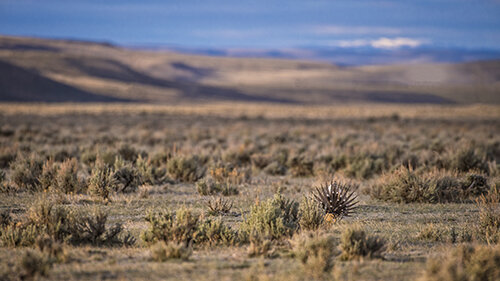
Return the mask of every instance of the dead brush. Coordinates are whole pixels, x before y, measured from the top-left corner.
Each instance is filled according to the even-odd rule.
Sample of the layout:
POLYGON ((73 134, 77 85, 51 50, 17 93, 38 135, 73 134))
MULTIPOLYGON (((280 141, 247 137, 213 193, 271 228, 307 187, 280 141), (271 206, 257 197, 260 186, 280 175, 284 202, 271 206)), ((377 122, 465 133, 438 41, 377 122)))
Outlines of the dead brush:
POLYGON ((212 167, 209 171, 210 176, 214 179, 214 181, 220 184, 228 184, 237 185, 249 182, 251 178, 250 170, 246 169, 239 169, 235 167, 231 167, 231 165, 224 166, 212 167))
POLYGON ((333 180, 329 183, 323 185, 319 187, 316 187, 312 194, 314 199, 319 203, 326 214, 333 216, 333 220, 336 221, 348 216, 352 213, 358 203, 356 194, 353 189, 357 189, 352 184, 336 181, 333 180))
POLYGON ((500 208, 499 204, 500 200, 500 192, 497 186, 491 189, 487 196, 481 195, 476 201, 477 206, 479 210, 479 214, 478 231, 481 236, 485 239, 488 244, 500 243, 500 208))
POLYGON ((214 216, 220 215, 224 215, 229 213, 233 205, 233 202, 229 200, 225 200, 224 198, 220 197, 216 198, 212 198, 207 201, 206 205, 208 209, 208 214, 214 216))

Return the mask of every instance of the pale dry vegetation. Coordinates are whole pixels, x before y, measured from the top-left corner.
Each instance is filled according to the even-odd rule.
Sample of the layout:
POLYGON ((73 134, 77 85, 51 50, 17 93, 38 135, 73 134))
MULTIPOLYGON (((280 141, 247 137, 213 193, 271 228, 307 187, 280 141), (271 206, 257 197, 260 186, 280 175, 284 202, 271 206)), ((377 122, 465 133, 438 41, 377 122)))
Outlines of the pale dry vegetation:
POLYGON ((14 106, 0 105, 9 109, 0 114, 0 279, 65 279, 229 280, 233 279, 274 280, 493 280, 498 277, 500 154, 499 111, 447 107, 440 113, 419 116, 398 107, 374 107, 371 115, 352 105, 350 113, 343 116, 331 114, 335 108, 291 107, 289 112, 280 111, 284 106, 263 105, 259 108, 250 105, 237 114, 232 111, 225 114, 222 106, 173 108, 87 105, 53 106, 38 105, 14 106), (444 263, 433 262, 443 256, 447 258, 444 263), (442 250, 451 247, 454 255, 442 250), (27 108, 38 109, 33 114, 27 108))

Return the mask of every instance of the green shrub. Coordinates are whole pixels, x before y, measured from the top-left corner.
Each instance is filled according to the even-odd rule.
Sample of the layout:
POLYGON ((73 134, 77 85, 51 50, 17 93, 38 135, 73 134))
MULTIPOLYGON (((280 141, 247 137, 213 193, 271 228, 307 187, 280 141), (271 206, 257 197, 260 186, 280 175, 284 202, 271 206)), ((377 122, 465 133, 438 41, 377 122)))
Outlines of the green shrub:
POLYGON ((481 237, 485 239, 487 243, 500 243, 500 208, 499 204, 500 200, 500 194, 499 189, 495 188, 486 196, 482 196, 476 201, 479 211, 478 231, 481 237))
POLYGON ((211 179, 203 179, 196 182, 196 184, 197 192, 201 195, 212 195, 219 194, 219 193, 225 196, 239 195, 239 191, 237 187, 229 183, 218 183, 214 181, 211 179))
POLYGON ((56 185, 56 190, 66 194, 80 192, 80 183, 78 180, 78 163, 75 158, 71 158, 66 160, 61 164, 59 169, 57 170, 55 179, 56 185))
POLYGON ((196 182, 196 186, 197 192, 201 195, 213 195, 221 192, 222 190, 221 184, 216 183, 216 182, 211 179, 202 179, 196 182))
POLYGON ((270 155, 260 154, 255 154, 251 155, 251 160, 252 166, 256 168, 257 169, 262 170, 266 167, 271 163, 271 157, 270 155))
POLYGON ((59 166, 55 164, 53 159, 48 159, 50 160, 45 161, 42 168, 42 171, 39 177, 40 186, 41 190, 50 190, 48 189, 53 188, 58 185, 57 184, 56 176, 58 171, 59 166))
POLYGON ((484 156, 479 155, 479 153, 472 147, 467 147, 461 149, 457 152, 452 155, 450 160, 451 168, 457 170, 461 172, 466 172, 472 170, 479 170, 488 173, 488 167, 487 162, 484 156))
POLYGON ((468 202, 477 197, 488 192, 490 188, 485 177, 476 174, 470 173, 461 178, 456 174, 452 174, 441 171, 432 171, 422 175, 409 168, 402 166, 392 173, 382 176, 377 183, 368 192, 372 197, 380 200, 404 203, 414 203, 412 202, 425 203, 468 202))
POLYGON ((314 278, 320 279, 333 268, 334 263, 334 259, 337 254, 337 249, 336 251, 337 244, 333 236, 318 237, 318 236, 312 233, 305 233, 307 234, 296 235, 291 242, 293 246, 293 254, 302 264, 306 273, 314 278))
POLYGON ((163 262, 172 259, 188 260, 192 253, 192 250, 190 246, 183 243, 169 242, 167 243, 163 241, 159 241, 151 247, 151 256, 153 260, 159 262, 163 262))
POLYGON ((316 230, 322 225, 324 218, 324 211, 314 199, 306 197, 304 197, 301 202, 299 208, 299 225, 302 230, 316 230))
POLYGON ((232 196, 237 195, 239 194, 239 190, 236 186, 229 184, 224 184, 223 183, 221 192, 223 196, 232 196))
POLYGON ((290 169, 292 176, 297 177, 305 177, 312 176, 313 174, 314 162, 310 160, 307 160, 303 157, 298 156, 290 159, 289 164, 290 169))
POLYGON ((1 150, 0 148, 0 169, 8 168, 12 161, 13 161, 16 159, 17 151, 11 148, 7 148, 3 149, 3 146, 1 150))
POLYGON ((78 245, 82 244, 103 245, 132 245, 135 241, 130 235, 122 233, 122 226, 117 224, 110 228, 106 228, 106 224, 108 215, 101 210, 95 209, 91 212, 75 211, 71 211, 67 208, 55 205, 49 200, 42 198, 34 203, 29 209, 23 221, 9 225, 3 229, 1 238, 2 244, 9 246, 28 246, 33 245, 38 237, 47 236, 57 242, 68 243, 78 245))
POLYGON ((440 227, 434 224, 428 224, 418 232, 417 237, 417 239, 434 242, 439 242, 439 241, 443 242, 447 240, 447 237, 448 231, 442 227, 440 227))
POLYGON ((20 280, 36 280, 41 277, 48 277, 52 265, 49 256, 40 252, 29 249, 24 252, 24 253, 20 258, 16 265, 16 271, 18 276, 20 280))
POLYGON ((242 146, 237 149, 230 150, 225 152, 222 156, 222 160, 225 162, 230 163, 237 166, 243 166, 249 164, 251 160, 252 151, 247 149, 246 150, 244 146, 242 146))
POLYGON ((420 176, 412 169, 402 166, 393 173, 383 176, 379 181, 369 192, 371 196, 379 200, 396 202, 400 203, 425 202, 437 202, 438 200, 435 190, 430 188, 429 181, 420 176))
POLYGON ((51 201, 44 197, 41 197, 31 205, 27 212, 25 222, 20 226, 28 229, 33 226, 37 233, 41 234, 45 233, 57 241, 64 242, 71 236, 72 232, 70 221, 70 212, 65 208, 60 206, 56 206, 53 201, 51 201))
POLYGON ((244 220, 241 225, 240 229, 243 235, 260 237, 268 237, 273 240, 278 239, 292 235, 296 230, 298 225, 298 205, 296 202, 286 199, 280 194, 275 194, 275 196, 261 203, 257 203, 251 207, 250 214, 244 220))
POLYGON ((12 182, 20 189, 22 189, 34 192, 41 191, 40 185, 39 178, 41 174, 43 165, 43 161, 37 157, 34 154, 27 157, 20 156, 13 162, 11 164, 10 168, 12 172, 11 177, 12 182))
POLYGON ((148 158, 143 158, 140 154, 136 160, 135 167, 138 172, 141 184, 145 184, 154 185, 160 184, 168 180, 166 176, 167 171, 163 168, 161 168, 154 164, 152 159, 148 158))
POLYGON ((426 281, 474 281, 478 280, 485 281, 489 281, 500 280, 500 249, 498 245, 494 248, 483 246, 478 246, 462 245, 448 252, 444 257, 433 258, 428 261, 426 270, 419 280, 426 281))
POLYGON ((115 160, 113 176, 117 183, 115 186, 117 192, 132 192, 136 191, 139 185, 142 184, 141 176, 139 173, 138 169, 129 163, 125 163, 123 159, 119 158, 115 160))
POLYGON ((238 236, 236 231, 232 230, 229 226, 225 225, 220 218, 215 219, 207 219, 202 222, 197 228, 196 243, 200 244, 202 243, 206 243, 212 246, 217 245, 236 245, 238 236))
POLYGON ((285 175, 287 171, 287 170, 286 166, 281 164, 277 161, 274 161, 272 162, 264 168, 264 172, 267 174, 272 175, 285 175))
POLYGON ((98 161, 92 170, 90 178, 88 184, 88 188, 87 190, 89 194, 106 200, 109 199, 110 193, 114 190, 116 190, 116 184, 117 184, 112 171, 109 167, 102 162, 98 161))
POLYGON ((174 212, 172 211, 166 211, 148 212, 145 219, 149 224, 148 229, 142 233, 141 237, 143 241, 149 244, 155 243, 158 241, 172 242, 179 243, 183 243, 187 245, 192 242, 195 238, 199 220, 199 217, 193 213, 190 209, 183 207, 174 212))
POLYGON ((136 161, 137 157, 138 157, 139 153, 136 149, 127 144, 123 144, 118 150, 117 153, 120 157, 120 158, 126 160, 124 161, 132 162, 136 161))
POLYGON ((177 156, 170 159, 167 163, 167 170, 170 176, 174 179, 183 182, 195 182, 204 176, 205 171, 197 157, 191 157, 177 156))
POLYGON ((58 263, 66 261, 67 257, 62 245, 62 244, 56 241, 48 235, 44 235, 37 237, 34 244, 36 249, 42 253, 47 255, 51 262, 55 262, 58 263))
POLYGON ((262 237, 258 237, 252 236, 254 237, 250 237, 249 244, 247 248, 247 253, 249 257, 259 257, 259 256, 268 258, 272 258, 276 256, 276 249, 274 248, 274 244, 272 240, 268 238, 262 237))
MULTIPOLYGON (((375 175, 382 173, 385 169, 385 165, 386 159, 375 155, 368 155, 360 154, 348 159, 347 165, 344 170, 345 174, 350 177, 361 179, 366 179, 370 178, 375 175)), ((338 162, 337 165, 341 165, 338 162)))
POLYGON ((478 197, 486 194, 490 191, 490 187, 488 184, 487 178, 481 175, 473 173, 468 173, 465 177, 461 182, 462 194, 462 198, 466 199, 478 197))
POLYGON ((6 178, 6 173, 2 170, 0 170, 0 193, 9 193, 15 190, 13 188, 7 183, 6 178))
POLYGON ((0 212, 0 229, 9 225, 12 223, 12 218, 10 214, 10 211, 6 209, 5 209, 1 211, 0 212))
POLYGON ((121 224, 117 223, 110 228, 105 227, 108 218, 108 214, 97 208, 96 208, 89 212, 73 212, 70 221, 71 231, 70 242, 74 244, 89 244, 98 246, 103 245, 111 246, 114 245, 124 245, 129 246, 135 244, 135 239, 128 234, 122 234, 123 228, 121 224))
POLYGON ((244 183, 249 182, 251 178, 251 170, 249 169, 237 168, 232 165, 221 165, 219 164, 209 169, 209 173, 212 179, 217 183, 221 185, 238 185, 244 183))
POLYGON ((0 170, 0 184, 3 184, 4 180, 5 182, 6 176, 6 175, 4 171, 2 170, 0 170))
POLYGON ((0 242, 1 246, 6 247, 17 247, 32 246, 39 234, 39 232, 35 226, 20 226, 11 224, 1 229, 0 242))
POLYGON ((342 252, 340 256, 341 260, 351 260, 363 258, 363 257, 374 258, 380 257, 385 248, 385 241, 379 237, 366 235, 365 231, 357 227, 349 227, 342 232, 340 245, 342 252))

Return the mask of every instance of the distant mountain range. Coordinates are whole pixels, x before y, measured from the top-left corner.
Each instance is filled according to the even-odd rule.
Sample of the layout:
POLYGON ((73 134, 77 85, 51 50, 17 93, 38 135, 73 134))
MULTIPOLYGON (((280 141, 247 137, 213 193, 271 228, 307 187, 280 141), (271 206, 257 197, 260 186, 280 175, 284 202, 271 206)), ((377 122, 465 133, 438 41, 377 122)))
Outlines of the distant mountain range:
POLYGON ((111 44, 70 40, 57 40, 21 37, 0 36, 0 101, 21 102, 132 102, 155 103, 199 103, 219 101, 260 102, 271 102, 301 104, 366 103, 436 103, 443 104, 500 103, 500 60, 489 59, 497 57, 495 52, 435 51, 420 49, 377 50, 373 49, 332 49, 244 50, 158 49, 152 50, 115 46, 111 44))
POLYGON ((292 59, 311 60, 329 62, 338 65, 349 66, 372 65, 398 64, 409 63, 427 63, 434 62, 455 63, 485 60, 500 59, 500 50, 447 48, 435 48, 429 47, 386 49, 367 47, 312 47, 277 49, 247 49, 225 48, 194 48, 172 47, 141 47, 146 49, 161 50, 168 50, 185 53, 204 55, 227 57, 253 58, 271 58, 292 59))

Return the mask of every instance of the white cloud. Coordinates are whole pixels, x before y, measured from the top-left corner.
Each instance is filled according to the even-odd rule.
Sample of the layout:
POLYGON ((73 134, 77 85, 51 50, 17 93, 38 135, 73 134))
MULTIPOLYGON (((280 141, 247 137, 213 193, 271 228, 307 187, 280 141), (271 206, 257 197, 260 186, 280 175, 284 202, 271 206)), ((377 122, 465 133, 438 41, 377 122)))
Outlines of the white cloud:
POLYGON ((399 34, 402 32, 400 29, 396 28, 380 26, 352 26, 330 25, 326 25, 320 26, 313 27, 313 32, 317 34, 328 35, 344 35, 342 34, 359 35, 379 34, 392 35, 399 34))
POLYGON ((401 37, 397 37, 399 38, 392 38, 394 39, 386 38, 380 38, 376 40, 372 40, 371 42, 371 46, 375 48, 383 48, 390 49, 404 47, 417 47, 423 44, 424 42, 420 40, 416 39, 407 38, 401 37))
POLYGON ((359 47, 366 46, 370 44, 370 41, 368 40, 361 39, 357 39, 355 40, 344 40, 338 41, 335 45, 342 47, 348 48, 351 47, 359 47))
POLYGON ((377 39, 371 40, 364 39, 346 40, 334 41, 333 45, 346 48, 353 47, 357 47, 370 46, 374 48, 387 49, 394 49, 404 47, 413 47, 411 48, 417 47, 427 42, 427 40, 415 39, 403 37, 390 38, 382 37, 377 39))

